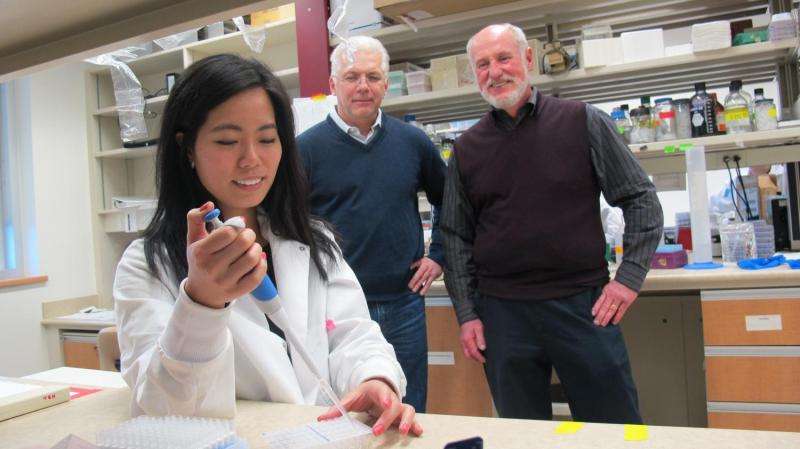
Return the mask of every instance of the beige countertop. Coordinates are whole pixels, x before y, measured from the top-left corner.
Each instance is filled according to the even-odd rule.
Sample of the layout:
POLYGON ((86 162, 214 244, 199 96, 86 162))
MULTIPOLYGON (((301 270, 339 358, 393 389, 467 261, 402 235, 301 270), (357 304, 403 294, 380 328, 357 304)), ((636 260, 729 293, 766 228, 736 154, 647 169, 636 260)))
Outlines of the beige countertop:
MULTIPOLYGON (((792 270, 786 265, 774 268, 759 270, 744 270, 739 268, 734 264, 724 264, 724 268, 709 270, 665 269, 652 269, 648 274, 641 292, 666 292, 729 289, 768 288, 783 287, 800 287, 800 270, 792 270)), ((427 296, 448 296, 443 280, 441 278, 434 282, 428 292, 427 296)), ((611 265, 610 268, 612 279, 614 274, 615 266, 611 265)))
MULTIPOLYGON (((647 426, 648 439, 635 442, 625 441, 623 425, 588 424, 573 435, 561 435, 554 433, 559 422, 422 414, 418 417, 425 431, 421 438, 402 437, 393 430, 372 440, 369 447, 376 449, 442 449, 447 442, 480 435, 484 440, 486 449, 617 449, 627 447, 638 449, 683 449, 712 448, 740 449, 800 447, 800 433, 647 426)), ((6 421, 0 422, 0 438, 3 448, 43 447, 47 449, 70 433, 93 443, 98 431, 109 428, 129 418, 130 391, 126 389, 110 389, 6 421)), ((313 421, 323 409, 318 407, 246 401, 237 401, 236 433, 247 440, 251 449, 266 448, 260 433, 298 426, 313 421)))

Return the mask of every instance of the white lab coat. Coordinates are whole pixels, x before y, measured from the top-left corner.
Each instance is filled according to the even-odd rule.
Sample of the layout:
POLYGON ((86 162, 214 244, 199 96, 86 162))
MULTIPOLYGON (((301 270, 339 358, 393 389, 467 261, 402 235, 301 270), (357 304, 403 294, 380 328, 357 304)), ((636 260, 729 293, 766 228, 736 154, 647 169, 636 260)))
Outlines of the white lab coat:
MULTIPOLYGON (((299 356, 288 357, 284 340, 269 331, 265 316, 247 294, 220 310, 206 307, 192 301, 184 291, 184 283, 169 272, 169 282, 163 283, 147 269, 143 240, 138 239, 127 248, 118 266, 113 290, 121 355, 122 374, 132 391, 132 414, 165 415, 169 414, 229 418, 234 416, 236 398, 299 404, 326 404, 315 379, 299 356)), ((405 394, 406 380, 391 345, 387 343, 376 323, 370 319, 363 292, 351 268, 340 257, 336 268, 329 269, 327 282, 323 281, 310 258, 308 246, 279 238, 262 224, 262 234, 267 237, 272 253, 277 286, 284 308, 323 376, 328 378, 336 393, 342 396, 369 378, 380 377, 390 382, 401 397, 405 394)))

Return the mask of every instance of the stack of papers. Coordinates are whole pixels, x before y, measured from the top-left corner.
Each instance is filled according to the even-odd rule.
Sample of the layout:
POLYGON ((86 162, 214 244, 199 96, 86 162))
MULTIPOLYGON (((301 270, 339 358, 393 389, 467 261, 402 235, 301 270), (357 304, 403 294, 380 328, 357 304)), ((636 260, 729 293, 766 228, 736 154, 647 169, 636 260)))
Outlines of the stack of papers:
POLYGON ((113 197, 112 200, 113 207, 118 208, 155 208, 157 204, 157 200, 152 198, 142 197, 118 196, 120 197, 113 197))

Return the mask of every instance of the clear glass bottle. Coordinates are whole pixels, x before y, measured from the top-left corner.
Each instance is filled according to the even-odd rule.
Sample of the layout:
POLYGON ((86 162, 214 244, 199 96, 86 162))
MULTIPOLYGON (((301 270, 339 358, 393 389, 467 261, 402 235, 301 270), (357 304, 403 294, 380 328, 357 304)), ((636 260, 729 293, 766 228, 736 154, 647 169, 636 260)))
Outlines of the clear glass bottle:
POLYGON ((655 133, 652 124, 653 125, 650 107, 640 106, 631 112, 632 127, 631 132, 631 143, 641 144, 655 141, 655 133))
POLYGON ((758 88, 754 90, 754 94, 753 103, 756 101, 765 99, 764 94, 764 89, 762 88, 758 88))
POLYGON ((729 93, 725 99, 725 110, 724 115, 727 131, 728 133, 733 134, 748 132, 752 131, 752 126, 750 118, 750 105, 747 98, 742 94, 741 87, 741 82, 732 81, 730 87, 729 93))
POLYGON ((688 99, 678 99, 673 102, 675 108, 676 122, 676 135, 678 139, 687 139, 692 137, 691 106, 691 101, 688 99))
POLYGON ((714 103, 710 98, 706 91, 706 86, 704 82, 695 83, 695 93, 691 99, 691 111, 692 137, 701 137, 714 135, 717 129, 714 103))
POLYGON ((656 141, 673 140, 677 139, 677 134, 676 113, 671 97, 657 99, 655 102, 655 117, 654 121, 655 127, 655 137, 656 141))
POLYGON ((760 131, 777 129, 778 122, 777 121, 777 110, 772 99, 765 99, 756 100, 755 110, 756 126, 756 130, 760 131))

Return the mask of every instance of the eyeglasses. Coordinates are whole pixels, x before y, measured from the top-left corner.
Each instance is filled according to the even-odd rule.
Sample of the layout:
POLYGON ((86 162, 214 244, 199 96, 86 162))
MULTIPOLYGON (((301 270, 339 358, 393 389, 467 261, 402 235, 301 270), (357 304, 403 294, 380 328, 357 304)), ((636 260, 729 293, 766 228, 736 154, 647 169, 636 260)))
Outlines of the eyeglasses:
POLYGON ((343 82, 350 85, 356 85, 360 83, 362 79, 365 79, 368 85, 376 85, 384 82, 384 78, 382 74, 372 73, 360 75, 353 73, 348 73, 343 76, 338 78, 343 82))

